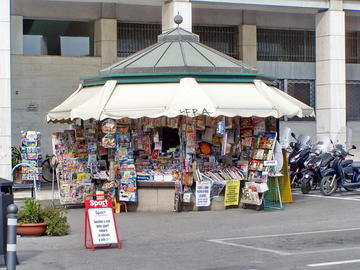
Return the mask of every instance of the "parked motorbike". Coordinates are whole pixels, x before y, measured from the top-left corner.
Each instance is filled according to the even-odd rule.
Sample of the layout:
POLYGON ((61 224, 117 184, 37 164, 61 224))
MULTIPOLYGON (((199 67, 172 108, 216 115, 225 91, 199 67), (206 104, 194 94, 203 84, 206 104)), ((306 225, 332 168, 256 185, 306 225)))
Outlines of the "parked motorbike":
POLYGON ((300 181, 301 185, 301 190, 303 194, 310 193, 311 189, 315 189, 319 185, 322 178, 322 173, 325 169, 329 167, 330 162, 336 158, 330 152, 325 152, 326 146, 323 141, 319 141, 316 145, 314 145, 307 160, 303 163, 305 168, 301 171, 302 177, 300 181))
POLYGON ((295 134, 291 132, 291 136, 297 141, 295 142, 290 143, 291 151, 288 158, 289 162, 289 171, 291 183, 292 188, 293 187, 297 187, 301 185, 300 179, 302 179, 302 169, 304 169, 304 163, 307 159, 309 156, 311 148, 311 141, 309 136, 302 135, 302 134, 297 138, 295 134))
MULTIPOLYGON (((329 168, 322 172, 322 179, 320 185, 320 190, 323 195, 328 196, 333 194, 337 188, 343 188, 349 191, 355 188, 360 188, 360 162, 355 162, 352 160, 345 160, 346 156, 354 156, 345 150, 344 146, 338 144, 334 146, 334 151, 335 159, 331 163, 329 168)), ((352 145, 352 149, 356 149, 356 146, 352 145)))

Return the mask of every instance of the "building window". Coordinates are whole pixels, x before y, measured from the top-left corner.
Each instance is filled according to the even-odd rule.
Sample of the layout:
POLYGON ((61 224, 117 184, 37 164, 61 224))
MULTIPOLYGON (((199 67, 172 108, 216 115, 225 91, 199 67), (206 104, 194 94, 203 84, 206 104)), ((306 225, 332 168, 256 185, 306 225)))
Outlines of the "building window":
MULTIPOLYGON (((135 53, 157 42, 157 37, 161 32, 161 24, 123 23, 119 22, 117 28, 118 38, 117 51, 118 57, 125 57, 135 53)), ((199 35, 201 42, 206 45, 238 59, 237 32, 237 27, 229 26, 202 26, 198 25, 193 27, 193 32, 199 35)))
POLYGON ((157 36, 161 34, 161 24, 157 24, 127 23, 118 23, 117 28, 117 35, 118 39, 117 46, 117 51, 118 57, 126 57, 139 51, 147 47, 156 43, 157 41, 157 36))
POLYGON ((346 62, 349 63, 360 63, 360 32, 348 32, 350 33, 346 33, 346 62))
MULTIPOLYGON (((296 80, 280 79, 275 81, 275 86, 279 88, 281 90, 292 96, 302 102, 306 104, 315 109, 315 81, 313 80, 296 80)), ((315 118, 314 117, 310 117, 302 118, 294 117, 292 118, 286 118, 284 119, 292 121, 294 120, 298 120, 302 121, 307 120, 315 120, 315 118)))
POLYGON ((23 47, 24 55, 50 55, 73 56, 94 56, 94 24, 91 22, 63 21, 47 20, 42 20, 24 19, 23 24, 23 47))
POLYGON ((257 57, 259 61, 281 61, 304 62, 315 62, 315 32, 306 30, 291 30, 269 29, 257 29, 257 57))
POLYGON ((235 26, 204 26, 198 25, 193 27, 193 32, 199 35, 200 38, 200 42, 206 45, 237 59, 239 58, 238 49, 238 28, 235 26))
POLYGON ((360 120, 360 105, 359 107, 360 101, 360 81, 347 81, 346 88, 346 114, 347 120, 360 120))
POLYGON ((287 80, 287 93, 292 96, 304 103, 314 108, 315 106, 315 82, 311 80, 287 80))

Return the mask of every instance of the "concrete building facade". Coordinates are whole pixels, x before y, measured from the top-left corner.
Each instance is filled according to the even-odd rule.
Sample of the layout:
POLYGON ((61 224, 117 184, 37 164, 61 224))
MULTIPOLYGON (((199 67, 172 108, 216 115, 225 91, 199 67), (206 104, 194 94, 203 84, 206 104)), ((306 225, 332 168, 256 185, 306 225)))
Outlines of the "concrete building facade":
POLYGON ((81 77, 97 74, 100 69, 141 48, 150 45, 159 33, 175 26, 172 18, 179 13, 184 19, 182 27, 200 33, 200 41, 238 58, 246 64, 257 68, 259 72, 278 78, 278 87, 316 108, 316 120, 283 119, 280 124, 288 126, 298 133, 306 133, 319 139, 331 138, 342 143, 346 141, 346 129, 352 127, 353 143, 360 143, 360 137, 356 131, 360 129, 360 111, 355 104, 360 104, 360 2, 353 0, 215 0, 175 0, 171 1, 153 0, 12 0, 10 9, 10 0, 0 0, 8 10, 0 10, 0 32, 9 37, 11 31, 11 58, 8 43, 0 42, 0 62, 6 63, 6 70, 0 66, 0 120, 0 177, 7 176, 10 162, 9 145, 19 145, 21 130, 41 130, 44 153, 51 153, 51 132, 66 129, 68 125, 46 124, 45 113, 61 102, 77 88, 81 77), (11 62, 11 89, 10 84, 10 58, 11 62))

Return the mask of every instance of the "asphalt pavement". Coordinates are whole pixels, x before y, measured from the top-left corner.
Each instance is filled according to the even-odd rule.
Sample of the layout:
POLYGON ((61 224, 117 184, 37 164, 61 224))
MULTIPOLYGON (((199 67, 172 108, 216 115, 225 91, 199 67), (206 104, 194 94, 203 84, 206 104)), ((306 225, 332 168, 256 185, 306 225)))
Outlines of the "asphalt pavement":
POLYGON ((121 249, 114 248, 91 250, 84 249, 83 244, 84 209, 71 209, 68 213, 68 218, 71 225, 71 234, 61 237, 18 237, 18 256, 20 264, 17 269, 55 270, 60 269, 94 270, 107 269, 161 269, 230 270, 235 269, 248 270, 329 269, 339 269, 356 270, 360 269, 360 191, 336 193, 333 197, 323 197, 316 191, 305 196, 295 191, 293 203, 286 205, 284 210, 268 211, 257 211, 249 209, 231 209, 223 211, 206 211, 174 213, 137 213, 133 212, 116 214, 117 223, 122 245, 121 249))

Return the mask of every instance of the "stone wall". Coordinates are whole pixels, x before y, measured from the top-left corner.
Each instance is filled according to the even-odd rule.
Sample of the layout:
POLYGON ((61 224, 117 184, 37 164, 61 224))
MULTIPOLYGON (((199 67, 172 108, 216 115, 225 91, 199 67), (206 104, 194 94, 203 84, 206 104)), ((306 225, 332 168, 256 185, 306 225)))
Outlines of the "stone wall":
POLYGON ((20 130, 36 130, 42 132, 42 149, 45 154, 51 154, 51 133, 68 128, 68 125, 56 124, 48 124, 46 121, 46 113, 66 99, 69 95, 77 89, 80 81, 80 77, 86 76, 97 75, 100 68, 100 57, 71 57, 49 56, 28 56, 12 55, 11 59, 12 69, 12 145, 18 145, 20 141, 20 130))

